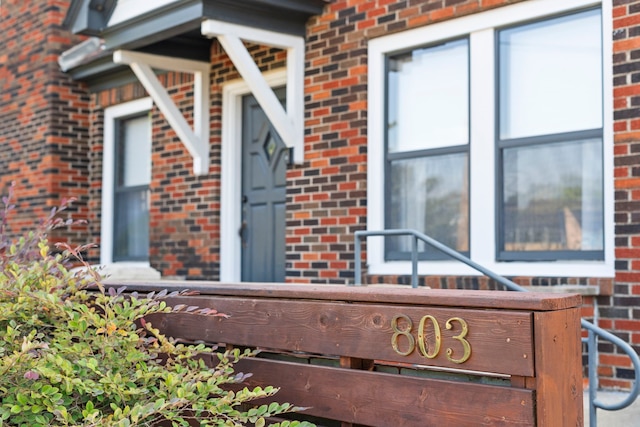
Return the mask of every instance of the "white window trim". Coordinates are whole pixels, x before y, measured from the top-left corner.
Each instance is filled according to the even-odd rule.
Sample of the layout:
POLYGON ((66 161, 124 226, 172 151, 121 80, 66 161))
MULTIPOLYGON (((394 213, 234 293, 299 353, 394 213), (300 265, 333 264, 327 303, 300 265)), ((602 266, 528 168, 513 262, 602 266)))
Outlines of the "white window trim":
MULTIPOLYGON (((390 54, 453 38, 468 36, 470 43, 470 104, 471 108, 470 125, 470 257, 476 262, 500 274, 510 276, 603 277, 614 277, 614 238, 613 129, 612 46, 612 3, 589 0, 533 0, 394 34, 369 41, 368 56, 369 81, 368 86, 368 212, 367 229, 373 231, 383 230, 385 209, 384 172, 385 57, 390 54), (604 232, 604 261, 508 262, 496 262, 495 185, 495 57, 488 58, 487 53, 495 54, 494 32, 496 28, 551 16, 593 6, 601 6, 603 30, 603 116, 604 232)), ((368 270, 370 274, 408 274, 411 270, 410 261, 385 262, 382 237, 370 237, 367 252, 368 270)), ((418 274, 449 275, 480 275, 476 271, 460 263, 452 261, 419 262, 418 274)))
MULTIPOLYGON (((220 281, 227 282, 239 282, 241 278, 241 262, 242 246, 238 231, 241 225, 242 217, 241 206, 242 184, 242 97, 253 92, 250 86, 245 80, 241 79, 226 83, 223 87, 222 127, 221 168, 220 246, 220 281)), ((270 71, 262 75, 270 88, 282 86, 288 83, 286 69, 270 71)))
POLYGON ((115 156, 116 124, 119 119, 150 112, 152 107, 152 99, 148 97, 106 108, 104 114, 102 194, 101 226, 100 263, 109 271, 112 264, 133 269, 150 268, 149 262, 133 262, 129 261, 114 263, 113 258, 114 204, 115 156))

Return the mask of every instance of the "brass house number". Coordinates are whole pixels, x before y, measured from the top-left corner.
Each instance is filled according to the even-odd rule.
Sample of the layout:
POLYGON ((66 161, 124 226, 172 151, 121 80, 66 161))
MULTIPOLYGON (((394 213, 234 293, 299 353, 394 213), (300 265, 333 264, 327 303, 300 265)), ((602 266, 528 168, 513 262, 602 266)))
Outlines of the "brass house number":
MULTIPOLYGON (((431 315, 426 315, 421 318, 418 328, 417 338, 418 348, 421 355, 429 359, 435 359, 440 353, 442 342, 441 328, 436 318, 431 315), (435 344, 431 347, 427 341, 427 331, 429 327, 433 327, 435 338, 435 344)), ((402 356, 408 356, 416 349, 416 340, 412 334, 413 326, 412 320, 406 315, 396 315, 391 322, 391 326, 394 333, 391 338, 391 343, 392 347, 396 353, 402 356), (405 349, 401 349, 400 341, 402 336, 408 343, 405 349), (407 325, 402 330, 398 323, 403 323, 407 325)), ((459 317, 453 317, 446 320, 445 327, 448 331, 454 328, 453 324, 458 323, 461 328, 461 332, 457 335, 453 336, 452 340, 458 341, 461 345, 463 350, 462 356, 458 358, 454 358, 454 350, 449 347, 446 350, 446 358, 453 363, 461 364, 467 361, 471 355, 471 345, 466 339, 468 332, 468 325, 466 321, 459 317)))

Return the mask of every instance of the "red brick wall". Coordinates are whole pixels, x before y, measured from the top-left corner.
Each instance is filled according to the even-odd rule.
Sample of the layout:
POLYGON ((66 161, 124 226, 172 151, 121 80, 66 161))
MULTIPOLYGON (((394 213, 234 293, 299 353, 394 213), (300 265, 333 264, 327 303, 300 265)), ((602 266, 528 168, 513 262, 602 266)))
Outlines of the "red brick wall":
MULTIPOLYGON (((600 306, 601 326, 615 331, 618 336, 634 345, 640 353, 640 86, 640 0, 613 0, 613 51, 614 145, 616 268, 614 296, 597 298, 600 306)), ((611 374, 615 379, 602 379, 601 384, 606 387, 628 387, 632 372, 627 358, 620 356, 608 343, 600 344, 600 350, 609 354, 603 354, 600 358, 600 369, 602 374, 611 374)))
POLYGON ((307 161, 304 168, 295 168, 289 172, 287 240, 287 258, 290 263, 287 275, 289 281, 319 283, 345 283, 354 279, 353 233, 366 227, 367 119, 367 39, 473 13, 516 2, 501 0, 486 1, 470 0, 424 1, 366 1, 340 0, 332 2, 321 16, 311 18, 307 33, 305 117, 307 161))
MULTIPOLYGON (((220 157, 219 142, 212 141, 210 152, 212 166, 207 175, 194 176, 192 158, 162 115, 155 111, 153 117, 153 176, 151 186, 151 244, 150 253, 152 266, 167 276, 200 279, 216 277, 218 273, 218 246, 219 172, 220 157)), ((192 80, 191 76, 178 84, 168 84, 170 94, 187 120, 192 125, 193 98, 189 95, 193 90, 192 80)), ((213 122, 212 129, 220 128, 219 123, 213 122)))
MULTIPOLYGON (((56 61, 59 54, 81 40, 60 27, 69 5, 69 0, 40 0, 36 2, 25 2, 21 0, 3 0, 0 6, 0 115, 0 188, 3 194, 11 181, 15 181, 18 209, 16 213, 15 232, 32 228, 37 219, 53 206, 57 206, 63 198, 75 197, 79 200, 71 210, 75 218, 87 218, 88 184, 88 130, 89 97, 82 85, 73 82, 61 72, 56 61)), ((52 236, 52 240, 70 239, 77 243, 86 243, 86 227, 77 227, 71 231, 61 231, 52 236)))

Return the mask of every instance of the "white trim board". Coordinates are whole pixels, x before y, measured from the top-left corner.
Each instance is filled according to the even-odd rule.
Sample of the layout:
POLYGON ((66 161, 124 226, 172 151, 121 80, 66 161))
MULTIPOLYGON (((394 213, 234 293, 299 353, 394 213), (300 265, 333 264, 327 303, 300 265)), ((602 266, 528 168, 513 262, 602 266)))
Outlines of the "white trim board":
POLYGON ((113 53, 113 63, 128 64, 165 117, 193 158, 193 170, 195 175, 204 175, 209 172, 210 102, 210 63, 123 50, 118 50, 113 53), (151 68, 173 71, 187 72, 194 74, 194 87, 193 130, 189 125, 184 117, 156 76, 151 68))
MULTIPOLYGON (((227 282, 239 282, 241 278, 241 242, 238 232, 240 228, 242 219, 241 205, 242 185, 242 97, 252 93, 250 86, 245 80, 238 80, 227 83, 223 86, 221 169, 220 255, 220 281, 227 282)), ((286 85, 288 82, 286 70, 276 70, 262 74, 265 81, 271 88, 286 85)))
POLYGON ((301 165, 304 161, 304 73, 305 43, 302 37, 209 19, 201 23, 201 33, 205 36, 211 38, 216 37, 253 94, 261 107, 287 147, 293 148, 293 162, 301 165), (245 46, 243 40, 287 50, 286 73, 286 111, 282 106, 245 46))

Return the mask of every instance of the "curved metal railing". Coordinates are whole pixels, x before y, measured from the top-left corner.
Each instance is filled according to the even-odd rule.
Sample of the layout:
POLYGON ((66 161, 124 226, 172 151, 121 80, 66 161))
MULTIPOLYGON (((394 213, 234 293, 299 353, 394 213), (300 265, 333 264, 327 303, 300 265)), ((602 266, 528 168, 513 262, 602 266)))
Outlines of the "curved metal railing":
MULTIPOLYGON (((640 372, 640 357, 629 344, 613 334, 583 319, 581 319, 581 326, 588 331, 588 337, 582 341, 587 344, 588 350, 589 402, 589 411, 590 427, 597 427, 596 411, 598 408, 611 411, 623 409, 632 404, 637 398, 640 393, 640 382, 637 377, 637 373, 640 372), (597 341, 598 337, 611 342, 625 352, 631 360, 636 374, 632 389, 625 399, 617 403, 607 404, 597 399, 597 341)), ((463 263, 499 283, 509 290, 527 293, 527 289, 501 276, 473 261, 469 258, 428 236, 415 230, 407 229, 397 229, 393 230, 371 231, 355 231, 355 285, 360 286, 362 281, 362 258, 361 239, 372 236, 412 236, 412 251, 411 255, 412 271, 411 284, 413 288, 418 287, 418 241, 422 241, 448 256, 463 263)))

